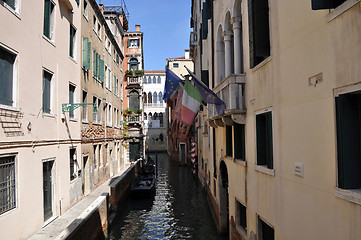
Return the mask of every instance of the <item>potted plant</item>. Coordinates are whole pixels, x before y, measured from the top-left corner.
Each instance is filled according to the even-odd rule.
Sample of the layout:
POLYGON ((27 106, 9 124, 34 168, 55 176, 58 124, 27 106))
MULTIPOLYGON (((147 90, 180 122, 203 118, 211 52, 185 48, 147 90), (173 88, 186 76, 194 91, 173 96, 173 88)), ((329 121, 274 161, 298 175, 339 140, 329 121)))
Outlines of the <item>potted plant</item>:
POLYGON ((126 109, 125 111, 124 109, 124 112, 126 115, 130 115, 134 112, 130 109, 126 109))
POLYGON ((138 75, 143 75, 144 73, 144 71, 142 70, 135 70, 135 74, 138 75))
POLYGON ((142 109, 137 109, 136 112, 137 114, 141 114, 142 113, 142 109))
POLYGON ((125 75, 134 75, 133 71, 130 69, 125 71, 125 75))

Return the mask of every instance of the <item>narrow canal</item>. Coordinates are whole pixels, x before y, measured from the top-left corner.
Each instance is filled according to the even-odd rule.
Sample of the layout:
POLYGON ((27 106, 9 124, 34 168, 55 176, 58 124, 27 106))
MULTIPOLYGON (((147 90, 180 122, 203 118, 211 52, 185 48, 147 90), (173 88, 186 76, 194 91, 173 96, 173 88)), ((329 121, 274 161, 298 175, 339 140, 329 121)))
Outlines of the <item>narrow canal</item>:
MULTIPOLYGON (((188 167, 180 166, 176 163, 169 160, 168 155, 164 154, 158 154, 158 176, 155 195, 151 197, 141 199, 128 196, 119 208, 119 211, 117 215, 109 229, 108 235, 110 240, 125 239, 205 239, 210 240, 214 239, 225 240, 227 236, 218 235, 207 201, 200 182, 194 179, 188 167)), ((151 157, 155 160, 155 155, 151 157)))

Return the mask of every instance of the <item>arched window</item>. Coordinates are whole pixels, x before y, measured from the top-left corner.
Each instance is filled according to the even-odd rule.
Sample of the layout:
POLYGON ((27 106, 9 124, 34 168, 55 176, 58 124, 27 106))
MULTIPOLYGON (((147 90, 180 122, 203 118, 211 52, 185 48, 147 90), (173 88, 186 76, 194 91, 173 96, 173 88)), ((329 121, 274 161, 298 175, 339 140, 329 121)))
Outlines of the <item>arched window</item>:
POLYGON ((160 103, 162 103, 162 92, 159 92, 158 96, 159 102, 160 103))
POLYGON ((134 72, 136 70, 138 70, 138 60, 136 58, 132 58, 131 60, 130 58, 129 65, 129 70, 132 70, 134 72))
POLYGON ((143 93, 143 101, 146 105, 147 101, 147 97, 146 93, 143 93))
POLYGON ((159 113, 160 127, 163 127, 163 120, 164 122, 163 117, 163 113, 159 113))
POLYGON ((159 83, 161 83, 161 78, 162 77, 158 76, 157 81, 159 83))
POLYGON ((149 113, 148 116, 149 123, 149 127, 152 127, 152 120, 151 122, 152 118, 152 113, 149 113))
POLYGON ((154 113, 152 120, 153 119, 154 120, 158 120, 158 113, 154 113))
POLYGON ((148 103, 152 103, 152 95, 150 91, 148 94, 148 103))
POLYGON ((129 108, 132 110, 138 110, 140 107, 139 99, 139 95, 138 92, 134 91, 130 92, 132 93, 129 93, 129 108))
POLYGON ((153 103, 157 103, 157 94, 155 91, 153 94, 153 103))
POLYGON ((153 83, 156 83, 156 78, 157 77, 153 76, 153 83))
POLYGON ((143 83, 147 83, 147 77, 145 75, 143 78, 143 83))

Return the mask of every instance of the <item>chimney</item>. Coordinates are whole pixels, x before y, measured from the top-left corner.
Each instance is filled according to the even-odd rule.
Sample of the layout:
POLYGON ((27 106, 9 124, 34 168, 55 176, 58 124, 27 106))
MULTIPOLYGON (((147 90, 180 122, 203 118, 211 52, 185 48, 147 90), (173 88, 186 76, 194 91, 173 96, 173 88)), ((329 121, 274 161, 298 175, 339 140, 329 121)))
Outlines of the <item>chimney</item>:
POLYGON ((140 32, 140 25, 135 25, 136 29, 136 32, 140 32))
POLYGON ((185 59, 189 59, 190 57, 190 50, 189 49, 185 49, 185 59))

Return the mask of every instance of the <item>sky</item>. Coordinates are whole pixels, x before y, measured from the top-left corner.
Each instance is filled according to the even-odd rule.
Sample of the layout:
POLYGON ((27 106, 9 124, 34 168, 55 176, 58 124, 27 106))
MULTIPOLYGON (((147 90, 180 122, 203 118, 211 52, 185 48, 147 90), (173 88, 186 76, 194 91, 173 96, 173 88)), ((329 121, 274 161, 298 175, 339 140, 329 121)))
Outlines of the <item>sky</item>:
MULTIPOLYGON (((141 25, 141 30, 143 33, 144 42, 143 46, 144 50, 144 70, 164 70, 165 68, 167 58, 171 58, 184 56, 184 50, 189 48, 190 23, 191 7, 191 0, 124 0, 129 13, 129 31, 135 31, 135 25, 137 24, 141 25)), ((114 6, 121 5, 121 0, 97 0, 107 6, 114 6)))

